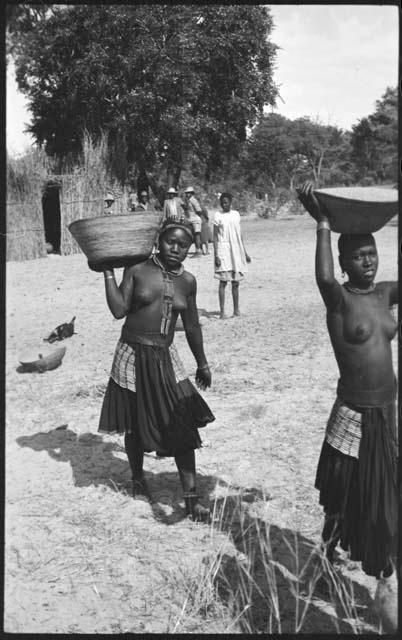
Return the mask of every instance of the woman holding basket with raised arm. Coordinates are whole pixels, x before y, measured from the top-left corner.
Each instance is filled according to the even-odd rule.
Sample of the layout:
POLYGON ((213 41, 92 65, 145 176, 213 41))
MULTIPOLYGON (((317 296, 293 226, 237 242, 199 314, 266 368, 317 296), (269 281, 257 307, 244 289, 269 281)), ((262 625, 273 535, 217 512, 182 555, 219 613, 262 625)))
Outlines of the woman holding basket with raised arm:
POLYGON ((149 499, 149 491, 143 476, 143 452, 156 451, 161 455, 174 457, 182 484, 187 515, 194 520, 206 520, 210 511, 200 504, 196 491, 195 449, 202 445, 198 429, 215 419, 206 403, 187 377, 173 342, 176 321, 180 313, 189 346, 197 362, 196 383, 202 390, 211 385, 211 375, 204 350, 196 303, 196 280, 182 265, 193 240, 192 227, 183 216, 164 220, 159 235, 159 253, 139 264, 125 268, 122 281, 118 287, 112 269, 104 267, 106 297, 109 308, 115 318, 126 318, 116 349, 100 418, 99 431, 109 433, 124 433, 126 450, 132 474, 134 496, 149 499))
POLYGON ((351 560, 361 561, 363 571, 370 576, 388 578, 393 572, 396 560, 398 508, 397 477, 397 438, 395 405, 396 393, 396 379, 392 363, 391 342, 398 327, 389 310, 398 300, 397 281, 374 282, 378 266, 378 256, 375 238, 370 234, 340 235, 338 242, 340 267, 349 279, 342 285, 335 279, 330 235, 331 231, 329 222, 313 191, 313 185, 307 181, 298 192, 298 197, 311 216, 317 221, 316 280, 327 311, 327 326, 339 370, 337 396, 329 418, 317 470, 315 487, 320 491, 320 503, 324 508, 325 520, 322 536, 328 560, 332 562, 335 548, 338 542, 344 550, 349 551, 351 560))

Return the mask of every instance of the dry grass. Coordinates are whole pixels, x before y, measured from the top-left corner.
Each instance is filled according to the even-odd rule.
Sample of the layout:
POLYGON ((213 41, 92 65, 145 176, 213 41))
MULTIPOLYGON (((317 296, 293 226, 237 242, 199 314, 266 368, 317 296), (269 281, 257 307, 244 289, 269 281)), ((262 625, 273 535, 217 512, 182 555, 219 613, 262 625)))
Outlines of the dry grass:
MULTIPOLYGON (((210 527, 211 548, 195 563, 189 564, 183 559, 175 570, 165 574, 165 584, 160 597, 172 603, 165 633, 215 633, 276 634, 321 633, 342 634, 379 633, 379 627, 374 614, 361 618, 360 611, 362 607, 357 604, 352 581, 338 569, 330 565, 318 544, 300 547, 300 540, 295 533, 289 537, 271 531, 270 523, 251 516, 247 504, 247 495, 241 491, 235 492, 226 488, 215 501, 213 509, 213 521, 210 527), (323 592, 320 583, 324 578, 329 590, 323 592)), ((270 499, 262 498, 263 508, 268 505, 270 499)))
POLYGON ((7 157, 7 260, 22 260, 42 257, 46 255, 42 208, 42 189, 48 173, 51 169, 51 162, 44 152, 38 150, 34 150, 19 158, 7 157))
POLYGON ((68 230, 68 225, 76 219, 89 218, 103 214, 105 204, 104 199, 106 192, 112 192, 115 198, 114 213, 126 213, 128 194, 111 176, 108 158, 108 139, 106 134, 101 135, 98 141, 94 141, 89 134, 85 133, 83 139, 83 150, 78 163, 72 167, 71 174, 64 178, 61 196, 62 235, 61 240, 62 250, 65 255, 80 252, 78 245, 68 230))

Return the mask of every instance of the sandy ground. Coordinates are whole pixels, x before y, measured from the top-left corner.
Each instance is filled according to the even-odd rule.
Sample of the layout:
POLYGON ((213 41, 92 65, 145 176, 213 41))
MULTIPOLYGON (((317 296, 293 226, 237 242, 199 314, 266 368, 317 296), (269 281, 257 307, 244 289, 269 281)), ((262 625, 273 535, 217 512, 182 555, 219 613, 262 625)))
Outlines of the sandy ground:
MULTIPOLYGON (((186 521, 174 461, 149 454, 145 459, 146 474, 156 502, 151 507, 130 498, 130 475, 121 438, 97 434, 99 411, 121 322, 113 319, 106 306, 102 276, 88 270, 83 254, 7 263, 6 470, 5 628, 6 632, 63 633, 179 632, 185 628, 177 623, 183 604, 172 581, 178 569, 187 575, 209 554, 226 543, 228 557, 239 551, 229 526, 212 535, 210 527, 186 521), (76 334, 62 343, 67 349, 61 368, 41 374, 22 374, 17 370, 19 353, 44 348, 42 339, 57 325, 76 315, 76 334)), ((241 318, 218 320, 218 283, 213 277, 213 255, 186 260, 186 268, 197 277, 206 353, 212 369, 213 385, 204 395, 217 419, 201 432, 205 446, 197 453, 200 492, 206 505, 223 495, 245 494, 244 508, 250 521, 269 524, 277 559, 286 565, 289 554, 283 537, 297 540, 301 552, 319 541, 322 516, 313 482, 327 417, 333 401, 338 373, 325 327, 325 312, 313 277, 315 233, 313 221, 306 217, 272 220, 242 220, 245 242, 252 259, 247 277, 240 286, 241 318)), ((343 555, 342 571, 353 587, 363 631, 373 630, 369 607, 376 583, 343 555)), ((351 630, 330 603, 316 598, 302 630, 306 632, 334 632, 337 623, 345 633, 351 630)), ((378 280, 397 277, 397 227, 389 225, 376 234, 380 258, 378 280)), ((196 368, 182 331, 176 332, 176 345, 191 376, 196 368)), ((291 597, 285 582, 281 586, 286 632, 286 607, 291 597)), ((208 632, 210 628, 207 615, 194 630, 208 632)), ((229 286, 227 311, 232 312, 229 286)))

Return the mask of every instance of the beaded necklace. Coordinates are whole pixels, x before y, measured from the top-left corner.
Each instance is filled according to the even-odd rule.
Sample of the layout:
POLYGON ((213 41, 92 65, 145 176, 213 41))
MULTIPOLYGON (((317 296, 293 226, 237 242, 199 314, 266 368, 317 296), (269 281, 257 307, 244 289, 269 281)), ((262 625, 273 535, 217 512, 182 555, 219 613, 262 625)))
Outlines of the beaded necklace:
POLYGON ((184 267, 181 263, 177 271, 167 270, 166 268, 156 255, 152 255, 153 262, 161 269, 164 285, 164 290, 162 306, 162 315, 160 332, 162 336, 167 336, 169 331, 172 317, 174 288, 172 277, 180 276, 184 271, 184 267))
POLYGON ((366 295, 371 293, 375 290, 376 286, 376 284, 375 283, 371 283, 369 287, 366 289, 362 289, 355 287, 354 287, 348 282, 344 284, 344 287, 350 292, 355 294, 366 295))
POLYGON ((174 277, 179 276, 184 272, 184 268, 183 264, 180 264, 179 269, 178 267, 177 271, 171 270, 166 269, 166 268, 156 255, 154 254, 152 257, 153 262, 158 266, 161 268, 162 272, 165 272, 174 277))

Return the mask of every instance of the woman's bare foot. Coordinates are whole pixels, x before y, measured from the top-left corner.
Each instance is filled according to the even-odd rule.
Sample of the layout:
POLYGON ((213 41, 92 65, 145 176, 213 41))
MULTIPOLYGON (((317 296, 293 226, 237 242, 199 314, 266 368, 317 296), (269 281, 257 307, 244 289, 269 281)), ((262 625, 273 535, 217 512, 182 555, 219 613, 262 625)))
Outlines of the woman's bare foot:
POLYGON ((193 494, 185 494, 184 497, 186 514, 188 518, 195 522, 208 522, 210 519, 210 510, 202 505, 201 504, 197 495, 192 493, 193 494))
POLYGON ((228 319, 229 316, 224 312, 221 312, 219 316, 220 319, 225 320, 223 319, 228 319))
POLYGON ((240 316, 241 316, 240 309, 239 311, 238 309, 233 312, 233 317, 240 316))
POLYGON ((132 484, 132 494, 134 499, 139 500, 146 502, 151 502, 151 496, 146 482, 144 478, 138 479, 133 479, 132 484))

